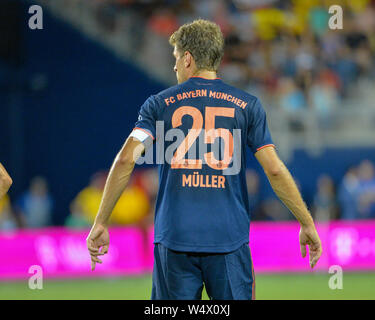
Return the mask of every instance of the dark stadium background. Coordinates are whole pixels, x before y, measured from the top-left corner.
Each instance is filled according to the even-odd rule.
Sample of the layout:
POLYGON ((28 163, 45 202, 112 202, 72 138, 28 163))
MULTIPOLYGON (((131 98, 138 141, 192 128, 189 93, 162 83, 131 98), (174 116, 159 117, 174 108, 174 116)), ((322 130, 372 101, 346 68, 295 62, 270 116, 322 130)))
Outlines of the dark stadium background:
POLYGON ((44 16, 44 30, 33 31, 28 28, 27 22, 30 16, 27 12, 27 8, 24 3, 17 9, 24 23, 18 24, 19 33, 14 36, 20 37, 17 54, 24 57, 7 71, 12 82, 3 85, 12 87, 1 90, 2 111, 1 122, 1 136, 9 138, 1 140, 1 152, 2 162, 8 166, 14 182, 10 195, 16 196, 28 187, 28 181, 37 174, 45 176, 49 182, 51 190, 56 196, 56 214, 53 221, 57 224, 63 224, 71 199, 87 184, 89 176, 95 171, 109 167, 116 153, 131 131, 138 116, 138 108, 148 96, 163 89, 162 84, 142 73, 129 63, 122 62, 101 46, 86 38, 66 24, 52 18, 46 9, 44 16))

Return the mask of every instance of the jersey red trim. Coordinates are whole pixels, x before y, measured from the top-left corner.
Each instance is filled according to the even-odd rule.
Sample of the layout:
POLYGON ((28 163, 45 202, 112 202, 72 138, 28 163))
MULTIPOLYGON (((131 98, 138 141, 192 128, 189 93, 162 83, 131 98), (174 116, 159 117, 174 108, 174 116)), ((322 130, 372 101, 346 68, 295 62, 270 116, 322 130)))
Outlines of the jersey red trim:
POLYGON ((256 300, 256 293, 255 289, 256 291, 255 277, 253 265, 253 262, 251 268, 253 282, 252 285, 252 300, 256 300))
POLYGON ((269 147, 271 146, 275 148, 275 145, 273 144, 269 144, 265 145, 261 147, 260 147, 255 151, 258 151, 264 148, 269 147))

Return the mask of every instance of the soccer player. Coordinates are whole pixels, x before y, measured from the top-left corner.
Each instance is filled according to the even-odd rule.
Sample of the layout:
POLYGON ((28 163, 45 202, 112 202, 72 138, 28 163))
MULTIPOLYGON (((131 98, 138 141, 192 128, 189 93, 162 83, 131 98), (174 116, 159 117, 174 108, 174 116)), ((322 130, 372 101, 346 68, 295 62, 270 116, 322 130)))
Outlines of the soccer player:
POLYGON ((11 178, 1 163, 0 164, 0 199, 6 194, 12 184, 12 180, 11 178))
POLYGON ((264 170, 274 191, 295 216, 301 225, 299 238, 302 257, 306 256, 306 245, 309 245, 310 266, 314 267, 322 252, 320 240, 309 212, 291 175, 276 153, 267 124, 265 112, 258 98, 225 83, 216 76, 223 53, 224 39, 219 27, 212 22, 200 19, 180 27, 170 38, 176 62, 174 68, 179 84, 148 98, 142 106, 134 129, 117 155, 111 168, 99 210, 92 228, 87 238, 87 246, 91 255, 92 269, 100 262, 99 256, 108 252, 109 241, 108 220, 112 210, 128 182, 136 161, 155 140, 157 150, 165 150, 165 161, 159 165, 159 191, 155 210, 154 265, 151 299, 200 299, 204 284, 210 299, 255 299, 255 281, 249 245, 250 215, 245 173, 246 149, 248 145, 264 170))

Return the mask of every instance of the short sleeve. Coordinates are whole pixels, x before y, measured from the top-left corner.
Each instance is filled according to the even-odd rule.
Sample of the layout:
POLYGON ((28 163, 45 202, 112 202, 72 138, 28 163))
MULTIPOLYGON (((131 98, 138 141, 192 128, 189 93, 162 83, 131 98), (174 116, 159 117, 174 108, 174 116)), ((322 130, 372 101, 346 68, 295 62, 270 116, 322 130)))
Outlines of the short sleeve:
POLYGON ((132 135, 138 138, 142 141, 146 140, 146 138, 150 138, 155 141, 156 133, 157 107, 157 102, 154 96, 150 96, 141 107, 138 116, 138 120, 135 124, 134 131, 133 129, 132 135))
POLYGON ((266 113, 261 104, 258 98, 257 98, 253 106, 249 109, 249 113, 247 141, 248 146, 250 147, 253 153, 254 153, 265 147, 270 146, 274 146, 270 132, 267 123, 266 113))

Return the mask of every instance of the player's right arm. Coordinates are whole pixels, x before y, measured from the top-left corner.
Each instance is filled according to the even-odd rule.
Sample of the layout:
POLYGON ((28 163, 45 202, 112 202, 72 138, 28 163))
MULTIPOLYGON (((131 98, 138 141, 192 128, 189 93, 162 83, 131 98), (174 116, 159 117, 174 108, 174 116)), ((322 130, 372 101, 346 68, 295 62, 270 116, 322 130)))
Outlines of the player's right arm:
POLYGON ((293 214, 299 222, 301 226, 300 235, 300 244, 302 257, 306 257, 306 245, 309 245, 310 265, 312 269, 315 266, 321 255, 322 249, 320 239, 315 227, 314 222, 305 204, 293 178, 283 162, 279 158, 273 146, 269 146, 261 149, 255 153, 255 156, 263 168, 266 175, 274 191, 279 198, 293 214))
POLYGON ((137 159, 141 156, 145 149, 143 143, 130 135, 117 155, 111 167, 104 189, 100 205, 94 223, 86 240, 88 249, 91 256, 92 270, 94 270, 97 262, 102 263, 98 256, 106 254, 108 252, 109 242, 108 225, 111 214, 119 198, 127 186, 134 168, 137 159))
POLYGON ((136 162, 141 155, 145 152, 147 148, 151 146, 156 134, 155 121, 155 112, 156 104, 155 99, 152 95, 141 107, 138 120, 134 129, 117 155, 110 170, 105 186, 100 206, 94 223, 86 240, 88 249, 90 253, 92 265, 92 270, 94 270, 97 263, 103 262, 98 257, 108 252, 109 242, 108 224, 110 216, 118 200, 128 184, 136 162))
POLYGON ((12 184, 12 180, 8 173, 2 165, 0 162, 0 199, 6 194, 12 184))

